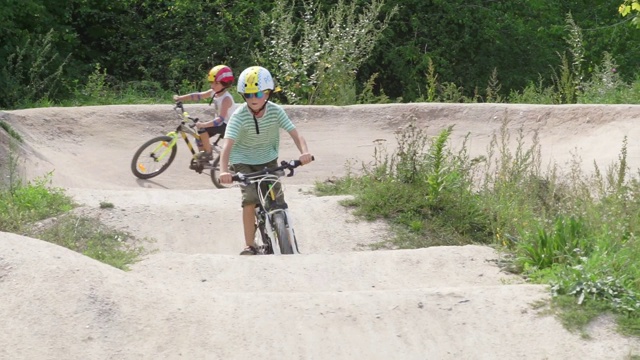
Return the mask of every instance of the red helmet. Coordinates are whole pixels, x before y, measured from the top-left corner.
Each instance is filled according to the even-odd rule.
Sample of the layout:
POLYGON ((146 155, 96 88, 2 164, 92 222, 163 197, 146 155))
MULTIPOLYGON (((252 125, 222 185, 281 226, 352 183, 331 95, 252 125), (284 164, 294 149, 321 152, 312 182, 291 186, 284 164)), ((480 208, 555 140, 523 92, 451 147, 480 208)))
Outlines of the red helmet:
POLYGON ((217 65, 210 70, 208 74, 208 81, 211 82, 218 81, 216 82, 231 83, 234 81, 234 77, 231 68, 225 65, 217 65))

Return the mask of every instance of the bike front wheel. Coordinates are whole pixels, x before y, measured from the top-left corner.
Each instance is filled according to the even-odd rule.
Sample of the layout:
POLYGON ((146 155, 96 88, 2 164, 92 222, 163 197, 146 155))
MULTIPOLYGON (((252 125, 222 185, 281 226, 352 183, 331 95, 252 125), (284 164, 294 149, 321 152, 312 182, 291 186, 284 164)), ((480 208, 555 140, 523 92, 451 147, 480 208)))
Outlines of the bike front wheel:
POLYGON ((211 172, 211 179, 215 187, 221 189, 228 188, 233 186, 233 184, 224 184, 220 183, 219 176, 220 178, 220 162, 221 158, 219 154, 213 162, 211 172))
POLYGON ((282 254, 293 254, 293 250, 289 233, 286 222, 286 215, 282 212, 278 212, 273 215, 273 220, 275 235, 277 238, 279 247, 282 254))
POLYGON ((135 176, 141 179, 149 179, 159 175, 165 171, 169 167, 176 157, 177 150, 177 146, 170 146, 173 138, 166 136, 159 136, 148 141, 141 146, 135 153, 131 162, 131 170, 135 176))

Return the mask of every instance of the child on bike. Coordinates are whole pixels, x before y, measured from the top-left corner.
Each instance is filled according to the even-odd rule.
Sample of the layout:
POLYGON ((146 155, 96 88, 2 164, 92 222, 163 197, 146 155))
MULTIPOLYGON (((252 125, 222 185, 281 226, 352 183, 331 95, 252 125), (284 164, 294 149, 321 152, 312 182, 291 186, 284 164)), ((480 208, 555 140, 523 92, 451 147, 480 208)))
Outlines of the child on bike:
MULTIPOLYGON (((220 182, 224 184, 232 183, 232 176, 229 172, 229 163, 235 172, 248 173, 262 170, 266 167, 274 167, 278 166, 277 160, 279 151, 280 133, 281 128, 288 132, 301 154, 299 159, 303 165, 312 161, 312 156, 309 152, 304 138, 298 131, 282 107, 268 100, 270 96, 276 89, 273 78, 268 70, 262 67, 254 66, 244 70, 238 78, 237 90, 246 101, 233 114, 228 124, 224 139, 225 141, 221 155, 220 182)), ((241 187, 242 199, 242 217, 246 248, 239 254, 244 255, 255 255, 257 251, 254 241, 255 228, 254 224, 255 208, 259 201, 256 186, 242 186, 241 187)), ((274 189, 278 195, 277 204, 287 207, 278 183, 274 189)))
POLYGON ((195 124, 201 139, 196 143, 200 152, 197 155, 199 162, 211 162, 213 158, 210 138, 217 134, 224 135, 227 123, 235 107, 235 103, 232 95, 228 92, 228 88, 232 86, 234 78, 231 68, 225 65, 217 65, 210 70, 208 74, 208 79, 211 89, 203 92, 199 92, 182 95, 174 95, 173 98, 175 102, 196 101, 201 99, 212 98, 216 115, 213 120, 205 122, 199 122, 195 124))

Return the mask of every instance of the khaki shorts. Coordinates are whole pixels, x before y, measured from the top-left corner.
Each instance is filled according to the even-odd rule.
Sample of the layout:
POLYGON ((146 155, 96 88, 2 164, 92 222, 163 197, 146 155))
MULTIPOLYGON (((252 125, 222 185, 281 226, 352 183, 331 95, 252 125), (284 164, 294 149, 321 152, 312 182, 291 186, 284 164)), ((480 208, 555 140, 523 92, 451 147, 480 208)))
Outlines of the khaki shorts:
MULTIPOLYGON (((241 205, 243 207, 247 205, 255 205, 260 203, 257 191, 257 184, 250 184, 249 186, 241 185, 242 201, 241 205)), ((231 170, 236 173, 241 173, 245 174, 262 170, 266 167, 270 168, 278 166, 277 158, 265 164, 256 165, 240 164, 233 164, 231 170)), ((281 184, 278 182, 273 188, 276 195, 276 203, 280 205, 285 205, 284 194, 281 188, 281 184)), ((268 182, 263 182, 264 187, 268 182)))

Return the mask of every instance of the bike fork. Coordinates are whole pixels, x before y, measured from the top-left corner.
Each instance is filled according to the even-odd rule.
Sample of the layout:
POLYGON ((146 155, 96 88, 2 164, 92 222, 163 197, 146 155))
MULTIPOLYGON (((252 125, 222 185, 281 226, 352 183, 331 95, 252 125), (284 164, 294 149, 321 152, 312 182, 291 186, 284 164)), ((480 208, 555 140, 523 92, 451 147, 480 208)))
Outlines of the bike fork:
POLYGON ((274 255, 281 255, 280 244, 275 241, 276 237, 274 235, 274 229, 273 229, 271 221, 270 216, 266 216, 265 221, 264 227, 266 232, 269 239, 271 250, 274 255))
POLYGON ((170 154, 172 149, 177 143, 176 140, 178 139, 170 134, 167 135, 173 138, 170 142, 163 142, 156 147, 152 152, 152 153, 155 157, 153 159, 157 162, 161 161, 163 158, 170 154), (160 154, 157 156, 154 155, 160 154))
POLYGON ((254 237, 256 245, 258 249, 261 254, 270 254, 269 250, 273 251, 273 247, 272 240, 269 238, 270 234, 269 230, 267 227, 265 214, 260 209, 256 208, 255 213, 255 221, 256 221, 254 233, 254 237))

